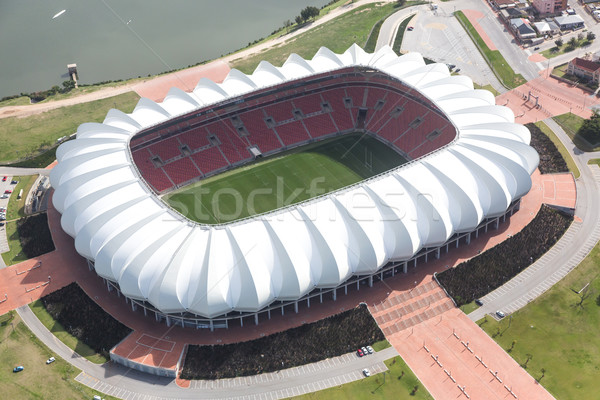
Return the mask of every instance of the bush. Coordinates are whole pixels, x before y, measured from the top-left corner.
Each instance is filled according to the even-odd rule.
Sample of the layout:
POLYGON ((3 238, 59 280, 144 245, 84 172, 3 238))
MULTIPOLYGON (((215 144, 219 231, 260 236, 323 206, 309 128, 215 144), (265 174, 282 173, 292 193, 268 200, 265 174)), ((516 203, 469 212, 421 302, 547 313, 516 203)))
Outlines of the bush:
POLYGON ((537 151, 540 156, 540 162, 538 168, 542 174, 556 173, 569 172, 566 162, 552 141, 533 123, 526 124, 526 126, 531 133, 531 141, 530 145, 537 151))
POLYGON ((520 232, 489 250, 437 275, 439 282, 454 299, 459 306, 469 303, 477 298, 481 297, 505 283, 531 264, 545 253, 556 243, 572 222, 573 217, 566 215, 543 204, 535 219, 520 232))
MULTIPOLYGON (((22 218, 17 221, 17 230, 23 252, 27 258, 32 258, 52 251, 55 249, 48 225, 47 217, 46 213, 41 213, 36 215, 22 218)), ((16 194, 12 193, 14 197, 16 194)))
POLYGON ((41 300, 48 313, 63 326, 65 330, 96 351, 108 358, 110 350, 130 333, 131 329, 122 324, 105 311, 86 295, 76 282, 67 286, 44 297, 41 300))
POLYGON ((225 345, 190 345, 188 349, 181 377, 185 379, 217 379, 253 375, 306 364, 351 352, 362 346, 370 345, 385 338, 383 334, 370 314, 365 305, 356 308, 322 320, 251 341, 225 345))

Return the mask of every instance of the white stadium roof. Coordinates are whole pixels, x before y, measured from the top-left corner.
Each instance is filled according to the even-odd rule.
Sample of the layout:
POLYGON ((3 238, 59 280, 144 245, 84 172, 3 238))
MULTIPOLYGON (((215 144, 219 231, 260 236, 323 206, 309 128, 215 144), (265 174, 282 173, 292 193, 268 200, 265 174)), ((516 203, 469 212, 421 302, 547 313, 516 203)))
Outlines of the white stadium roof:
POLYGON ((443 245, 453 234, 473 231, 483 219, 501 216, 513 201, 525 195, 531 188, 531 174, 538 166, 539 156, 529 145, 530 133, 524 126, 515 123, 511 109, 496 105, 492 93, 475 89, 467 76, 451 76, 444 64, 425 64, 419 53, 397 56, 388 46, 371 55, 354 45, 341 55, 322 47, 311 61, 292 54, 281 68, 262 61, 251 76, 233 69, 221 85, 203 78, 191 94, 173 87, 161 104, 142 98, 131 115, 112 109, 103 123, 85 123, 78 128, 76 139, 60 146, 57 152, 58 165, 51 171, 51 183, 55 190, 53 204, 62 215, 61 223, 64 230, 75 239, 76 251, 94 262, 97 274, 118 284, 124 295, 137 300, 147 301, 164 313, 188 312, 212 319, 231 311, 256 312, 277 300, 296 300, 315 289, 336 287, 354 275, 373 274, 389 262, 409 259, 422 249, 443 245), (349 188, 298 205, 229 224, 208 226, 191 222, 167 206, 139 177, 128 147, 129 140, 139 131, 195 109, 268 86, 348 66, 368 66, 386 73, 423 93, 442 110, 457 128, 458 136, 452 143, 427 156, 349 188))

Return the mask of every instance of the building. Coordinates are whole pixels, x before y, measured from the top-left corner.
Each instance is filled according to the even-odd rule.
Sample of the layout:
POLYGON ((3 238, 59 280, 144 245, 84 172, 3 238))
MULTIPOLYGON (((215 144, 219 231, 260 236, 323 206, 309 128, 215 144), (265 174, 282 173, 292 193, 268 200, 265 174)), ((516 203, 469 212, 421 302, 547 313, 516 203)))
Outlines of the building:
POLYGON ((575 30, 584 28, 584 20, 578 15, 560 15, 562 16, 555 17, 554 20, 559 27, 561 31, 568 30, 575 30))
POLYGON ((542 15, 559 14, 564 11, 568 8, 568 0, 533 0, 532 4, 535 9, 542 15))
POLYGON ((559 33, 560 29, 558 25, 551 19, 546 19, 545 21, 535 22, 533 24, 534 27, 537 32, 541 35, 545 36, 547 35, 552 36, 558 33, 559 33))
POLYGON ((529 21, 523 18, 510 19, 510 24, 511 28, 517 37, 522 41, 529 39, 536 38, 536 32, 532 27, 529 21))
POLYGON ((599 82, 600 80, 600 62, 591 61, 581 58, 573 58, 568 64, 567 72, 572 75, 583 79, 588 81, 599 82))
MULTIPOLYGON (((169 324, 212 330, 271 318, 271 312, 298 312, 298 305, 332 298, 402 271, 438 256, 452 246, 464 245, 518 209, 522 197, 531 190, 531 177, 540 159, 530 144, 530 132, 517 122, 511 109, 497 105, 491 92, 475 89, 467 76, 452 76, 445 64, 426 64, 419 53, 397 56, 388 46, 370 55, 355 44, 340 55, 322 47, 310 61, 292 54, 280 68, 263 61, 250 76, 233 69, 221 85, 203 78, 191 93, 172 88, 161 104, 142 98, 130 115, 111 109, 102 123, 85 123, 78 128, 76 139, 62 144, 57 150, 58 165, 51 171, 50 179, 55 191, 52 202, 61 215, 61 227, 75 239, 75 247, 110 289, 124 295, 133 308, 169 324), (194 160, 216 172, 252 161, 251 147, 273 155, 294 144, 308 143, 358 130, 408 154, 411 162, 354 185, 308 201, 227 224, 205 225, 194 223, 162 202, 158 195, 189 179, 194 160), (245 151, 244 159, 234 158, 245 151)), ((192 173, 202 174, 202 168, 193 168, 192 173)))

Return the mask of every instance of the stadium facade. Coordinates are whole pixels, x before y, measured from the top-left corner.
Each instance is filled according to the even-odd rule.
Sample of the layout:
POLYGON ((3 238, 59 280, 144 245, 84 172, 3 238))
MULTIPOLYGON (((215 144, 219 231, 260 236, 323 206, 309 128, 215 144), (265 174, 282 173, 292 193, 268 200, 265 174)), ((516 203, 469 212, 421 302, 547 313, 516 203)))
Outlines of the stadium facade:
POLYGON ((211 329, 270 317, 271 312, 293 307, 297 312, 299 303, 336 295, 404 270, 470 239, 518 209, 520 200, 531 188, 531 176, 540 159, 530 144, 529 130, 514 121, 512 110, 496 104, 491 92, 474 89, 470 77, 451 75, 445 64, 426 64, 419 53, 397 56, 388 46, 371 55, 354 45, 341 55, 322 47, 311 61, 292 54, 281 68, 262 61, 251 76, 233 69, 221 85, 203 78, 191 94, 172 88, 161 104, 142 98, 131 115, 111 109, 103 123, 85 123, 78 128, 76 139, 62 144, 57 151, 58 165, 52 170, 53 204, 62 215, 61 227, 75 239, 76 249, 108 284, 126 297, 134 309, 138 307, 169 324, 211 329), (262 154, 274 154, 282 150, 357 130, 383 141, 410 160, 407 164, 343 189, 298 204, 227 224, 203 225, 193 222, 166 205, 158 195, 243 164, 262 154))

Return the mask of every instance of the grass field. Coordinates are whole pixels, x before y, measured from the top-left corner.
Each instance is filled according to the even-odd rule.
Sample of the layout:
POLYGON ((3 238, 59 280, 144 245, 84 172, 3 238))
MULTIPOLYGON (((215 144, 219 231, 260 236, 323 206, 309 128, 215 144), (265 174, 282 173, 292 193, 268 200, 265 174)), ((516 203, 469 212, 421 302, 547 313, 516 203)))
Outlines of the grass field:
POLYGON ((12 177, 13 180, 17 180, 18 184, 13 187, 13 194, 10 196, 9 201, 7 208, 7 219, 8 221, 20 218, 25 216, 24 207, 27 195, 31 189, 33 184, 37 178, 37 175, 31 175, 29 176, 16 176, 12 177), (19 193, 22 188, 23 190, 23 195, 21 199, 17 199, 19 193))
POLYGON ((482 319, 477 323, 505 349, 509 350, 514 339, 516 342, 510 354, 519 364, 526 366, 527 371, 559 400, 576 399, 598 399, 598 376, 600 368, 600 342, 597 337, 600 327, 600 275, 598 267, 600 263, 600 245, 596 245, 588 257, 573 271, 548 291, 537 299, 512 315, 512 320, 505 318, 499 323, 488 317, 485 323, 482 319), (588 289, 581 290, 589 283, 588 289))
POLYGON ((392 48, 398 55, 399 53, 400 55, 403 38, 407 27, 414 17, 414 14, 413 14, 402 21, 398 28, 398 30, 392 46, 392 48))
POLYGON ((12 265, 18 263, 27 259, 27 256, 23 252, 17 231, 17 221, 7 222, 4 227, 6 234, 9 247, 9 251, 1 254, 2 257, 6 265, 12 265))
POLYGON ((306 200, 321 194, 327 193, 360 181, 372 176, 386 171, 405 162, 402 157, 386 145, 371 137, 358 134, 349 134, 344 136, 305 146, 212 177, 164 197, 167 203, 189 218, 202 223, 222 223, 269 211, 306 200))
POLYGON ((0 119, 0 141, 2 145, 2 152, 0 152, 0 163, 6 164, 18 160, 34 156, 44 152, 53 146, 58 138, 75 133, 79 125, 86 122, 102 122, 110 108, 117 108, 126 113, 132 112, 139 99, 138 95, 132 91, 124 94, 100 100, 68 106, 23 118, 10 117, 0 119))
MULTIPOLYGON (((290 39, 283 44, 250 57, 233 60, 231 66, 245 73, 252 73, 261 60, 266 60, 276 66, 282 65, 291 53, 296 53, 302 57, 311 59, 321 46, 327 47, 335 53, 342 53, 354 43, 364 46, 374 25, 380 20, 400 9, 393 3, 386 4, 376 3, 362 6, 348 12, 333 20, 323 24, 295 37, 290 39)), ((407 1, 405 7, 424 3, 407 1)))
POLYGON ((69 334, 60 323, 55 320, 46 310, 41 300, 37 300, 29 305, 31 309, 44 326, 57 338, 70 348, 93 363, 102 364, 109 360, 96 352, 88 346, 80 341, 75 337, 69 334))
POLYGON ((302 400, 324 399, 322 400, 353 399, 357 400, 364 399, 393 399, 397 400, 420 399, 434 399, 432 397, 406 364, 400 356, 384 361, 389 370, 385 375, 385 380, 382 373, 357 381, 336 387, 296 397, 293 399, 302 400), (411 394, 416 386, 418 388, 414 394, 411 394))
MULTIPOLYGON (((14 311, 11 315, 7 314, 0 316, 0 360, 2 360, 0 371, 0 384, 1 390, 0 399, 17 399, 21 400, 34 399, 54 400, 63 399, 75 399, 88 400, 99 393, 86 386, 78 383, 73 379, 81 372, 59 357, 56 357, 24 324, 14 311), (18 365, 24 366, 24 371, 17 373, 13 373, 12 368, 18 365), (51 356, 55 356, 56 361, 48 365, 44 362, 51 356)), ((113 397, 102 395, 106 399, 114 399, 113 397)))
POLYGON ((600 166, 600 158, 596 158, 598 159, 592 159, 588 161, 588 164, 595 164, 599 166, 600 166))
POLYGON ((573 141, 576 146, 581 150, 588 152, 600 150, 600 146, 593 147, 593 144, 590 144, 587 140, 577 133, 583 123, 585 119, 577 115, 570 113, 567 113, 553 117, 553 118, 563 129, 573 141))
POLYGON ((564 159, 566 163, 568 168, 573 174, 576 180, 580 176, 580 172, 577 166, 568 151, 563 144, 549 127, 543 122, 539 121, 534 124, 540 128, 540 129, 554 144, 564 159))
POLYGON ((478 48, 487 62, 490 66, 494 73, 505 87, 510 88, 515 88, 526 82, 524 78, 521 74, 516 74, 510 65, 498 50, 491 50, 484 41, 465 15, 461 11, 457 11, 455 15, 458 20, 463 26, 478 48))

